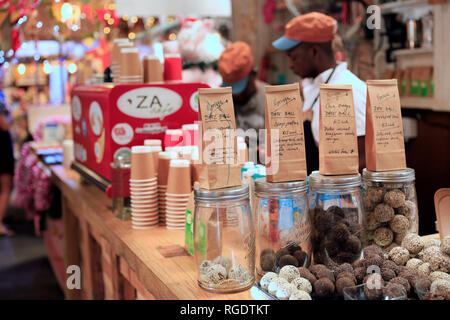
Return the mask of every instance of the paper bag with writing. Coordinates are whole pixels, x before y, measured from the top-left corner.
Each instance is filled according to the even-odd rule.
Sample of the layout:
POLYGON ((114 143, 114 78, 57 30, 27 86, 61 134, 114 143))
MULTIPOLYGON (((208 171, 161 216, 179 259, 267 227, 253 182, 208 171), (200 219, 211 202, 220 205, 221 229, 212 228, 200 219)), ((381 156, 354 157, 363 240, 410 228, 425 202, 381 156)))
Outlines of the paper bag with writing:
POLYGON ((366 125, 365 147, 366 157, 366 166, 369 171, 385 171, 406 169, 406 162, 405 151, 399 94, 396 79, 391 80, 368 80, 367 82, 366 125))
POLYGON ((321 175, 334 175, 357 174, 359 166, 357 136, 353 94, 351 85, 336 85, 320 84, 320 103, 319 126, 319 171, 321 175))
POLYGON ((198 178, 201 188, 208 189, 217 189, 241 185, 240 172, 240 167, 237 163, 237 148, 236 127, 231 88, 199 88, 199 118, 202 128, 201 132, 202 150, 202 159, 201 163, 198 167, 198 178))
POLYGON ((266 178, 268 182, 280 182, 287 181, 306 180, 307 175, 302 114, 302 101, 300 95, 299 83, 295 84, 265 87, 266 101, 266 108, 265 113, 266 117, 267 141, 267 159, 266 166, 267 174, 266 178))

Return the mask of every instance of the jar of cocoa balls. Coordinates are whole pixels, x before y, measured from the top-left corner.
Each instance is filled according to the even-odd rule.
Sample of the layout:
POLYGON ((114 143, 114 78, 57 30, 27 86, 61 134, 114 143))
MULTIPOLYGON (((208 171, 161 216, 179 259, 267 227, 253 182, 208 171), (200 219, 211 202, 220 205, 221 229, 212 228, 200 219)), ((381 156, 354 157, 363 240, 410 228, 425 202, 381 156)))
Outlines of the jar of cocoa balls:
POLYGON ((309 200, 310 214, 312 221, 312 229, 311 240, 313 251, 313 258, 314 264, 324 264, 332 268, 344 263, 351 263, 359 259, 366 241, 363 225, 363 212, 360 174, 350 175, 326 176, 319 174, 319 171, 313 171, 309 177, 310 195, 309 200))
POLYGON ((413 169, 409 168, 402 170, 379 172, 374 172, 363 169, 363 202, 365 210, 364 221, 364 226, 368 239, 368 244, 375 244, 382 248, 385 252, 389 252, 393 247, 400 245, 406 233, 418 233, 418 215, 415 185, 415 173, 413 169))
POLYGON ((256 244, 257 260, 256 268, 259 276, 261 276, 267 272, 278 272, 283 267, 287 265, 293 265, 297 267, 304 266, 308 266, 310 262, 310 243, 309 239, 311 231, 311 226, 308 207, 307 185, 306 181, 298 181, 274 183, 267 182, 265 178, 255 179, 255 201, 256 229, 257 233, 256 244))
POLYGON ((212 190, 207 190, 194 187, 195 208, 194 213, 194 253, 198 274, 198 285, 205 290, 217 293, 232 293, 246 290, 253 285, 255 278, 255 233, 252 215, 249 202, 249 190, 248 185, 212 190))

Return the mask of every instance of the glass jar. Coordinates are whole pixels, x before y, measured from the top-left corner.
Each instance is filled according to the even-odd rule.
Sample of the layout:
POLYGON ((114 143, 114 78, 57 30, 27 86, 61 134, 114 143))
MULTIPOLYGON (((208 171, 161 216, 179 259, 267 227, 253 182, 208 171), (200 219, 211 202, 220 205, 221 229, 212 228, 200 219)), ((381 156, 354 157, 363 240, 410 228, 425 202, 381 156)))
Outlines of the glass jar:
POLYGON ((305 266, 309 266, 310 260, 311 247, 309 239, 311 231, 311 224, 310 222, 306 181, 299 181, 275 183, 266 182, 265 178, 255 179, 255 203, 256 227, 257 232, 256 245, 259 260, 256 268, 259 276, 263 275, 267 272, 278 272, 285 265, 305 266))
POLYGON ((400 245, 406 233, 410 232, 418 234, 418 211, 415 184, 415 173, 413 169, 408 168, 404 170, 378 172, 374 172, 363 169, 363 201, 365 209, 364 222, 364 226, 368 239, 368 244, 375 244, 382 248, 385 252, 389 252, 394 246, 400 245))
POLYGON ((194 252, 198 274, 198 283, 201 288, 215 293, 229 293, 242 291, 251 287, 255 279, 255 234, 253 220, 249 202, 249 190, 248 185, 214 190, 206 190, 195 187, 194 192, 195 205, 194 216, 194 252))
POLYGON ((309 203, 313 229, 312 227, 311 241, 313 249, 313 256, 314 264, 324 264, 331 268, 343 263, 351 263, 359 259, 362 253, 362 249, 367 241, 362 224, 363 218, 361 183, 360 174, 350 175, 326 176, 319 174, 319 171, 313 171, 309 177, 310 193, 309 203))

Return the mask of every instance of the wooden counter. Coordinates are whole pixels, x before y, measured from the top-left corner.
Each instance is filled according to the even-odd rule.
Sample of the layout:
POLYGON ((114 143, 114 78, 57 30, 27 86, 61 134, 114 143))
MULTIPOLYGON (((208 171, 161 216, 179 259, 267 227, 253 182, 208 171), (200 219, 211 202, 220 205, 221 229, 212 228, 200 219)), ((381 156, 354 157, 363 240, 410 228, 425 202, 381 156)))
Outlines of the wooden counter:
POLYGON ((51 166, 52 181, 62 192, 64 232, 64 266, 77 265, 81 266, 82 282, 81 290, 64 288, 67 299, 224 299, 251 299, 250 290, 235 294, 212 294, 200 288, 197 284, 197 277, 193 257, 187 255, 184 249, 184 230, 168 230, 164 227, 148 230, 132 230, 130 221, 122 221, 114 217, 111 210, 112 201, 96 186, 82 183, 78 173, 62 166, 51 166))

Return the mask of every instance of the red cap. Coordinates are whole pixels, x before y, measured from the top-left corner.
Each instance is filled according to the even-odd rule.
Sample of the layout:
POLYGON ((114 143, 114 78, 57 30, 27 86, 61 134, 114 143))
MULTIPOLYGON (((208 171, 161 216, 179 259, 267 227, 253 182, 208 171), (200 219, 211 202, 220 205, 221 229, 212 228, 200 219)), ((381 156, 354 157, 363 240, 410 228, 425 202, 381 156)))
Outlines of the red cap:
POLYGON ((222 77, 224 82, 228 83, 232 83, 237 82, 243 79, 248 76, 252 69, 254 64, 253 58, 250 47, 246 42, 239 41, 232 44, 228 45, 225 51, 223 51, 219 59, 218 64, 219 71, 222 77))

